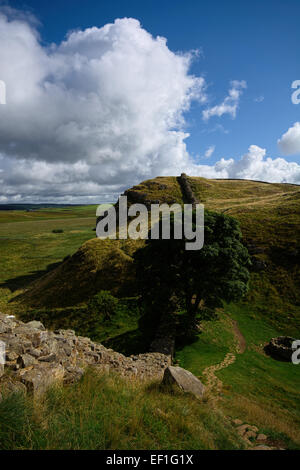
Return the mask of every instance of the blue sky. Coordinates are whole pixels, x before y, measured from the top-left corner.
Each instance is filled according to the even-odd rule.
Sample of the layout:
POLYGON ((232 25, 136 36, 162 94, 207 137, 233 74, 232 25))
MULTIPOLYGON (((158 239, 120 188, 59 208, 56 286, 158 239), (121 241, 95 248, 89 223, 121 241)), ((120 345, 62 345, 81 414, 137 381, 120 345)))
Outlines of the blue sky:
MULTIPOLYGON (((300 131, 296 125, 300 120, 300 105, 291 103, 292 82, 300 79, 299 47, 300 41, 300 2, 296 0, 255 0, 250 2, 230 0, 201 1, 189 0, 134 1, 54 0, 50 2, 34 0, 1 2, 17 10, 10 14, 10 22, 19 16, 17 12, 29 11, 39 20, 39 25, 31 27, 40 33, 39 46, 46 51, 51 43, 61 44, 70 30, 82 31, 93 26, 100 28, 118 18, 134 18, 139 20, 141 29, 145 30, 155 38, 161 36, 167 39, 167 48, 178 56, 189 51, 198 50, 198 57, 194 57, 187 74, 205 79, 205 100, 190 100, 180 131, 191 134, 184 141, 191 162, 200 165, 213 165, 221 159, 238 161, 251 147, 253 155, 265 148, 264 159, 282 157, 287 162, 300 163, 300 131), (235 105, 235 111, 217 116, 217 109, 208 120, 203 119, 203 112, 225 103, 230 89, 239 89, 237 100, 228 102, 235 105), (278 140, 290 130, 282 145, 278 147, 278 140), (233 80, 240 85, 232 85, 233 80)), ((278 181, 300 182, 299 167, 287 167, 286 179, 278 170, 279 160, 275 172, 265 176, 266 180, 275 181, 278 173, 278 181)), ((112 193, 120 183, 113 175, 107 193, 112 193)), ((50 162, 48 157, 34 156, 31 151, 30 160, 50 162)), ((264 170, 250 172, 248 177, 260 176, 264 170)), ((2 168, 4 173, 12 170, 7 161, 2 168)), ((237 173, 236 169, 227 175, 231 177, 246 173, 237 173)), ((22 191, 9 192, 10 200, 22 191)), ((23 159, 22 155, 13 155, 10 151, 10 158, 23 159)), ((37 197, 45 198, 45 188, 37 197)), ((158 150, 152 158, 159 158, 158 150)), ((203 176, 211 175, 203 169, 203 176)), ((132 182, 126 175, 126 184, 132 182)), ((153 168, 151 176, 158 170, 153 168)), ((202 175, 200 167, 198 174, 202 175)))
MULTIPOLYGON (((59 42, 64 39, 66 32, 73 29, 83 29, 94 25, 100 27, 118 18, 131 17, 139 19, 143 27, 154 36, 160 35, 167 38, 169 48, 173 51, 187 51, 198 48, 203 52, 192 68, 192 73, 204 75, 209 86, 208 91, 209 97, 214 104, 222 101, 228 91, 230 80, 246 80, 248 87, 241 101, 237 117, 234 121, 229 115, 220 119, 216 117, 205 125, 201 118, 202 107, 194 105, 187 118, 188 131, 192 134, 187 141, 188 149, 195 155, 203 155, 208 146, 215 145, 216 149, 211 159, 212 163, 221 157, 235 157, 243 154, 251 143, 267 149, 269 156, 280 155, 277 145, 277 139, 296 121, 300 121, 300 107, 291 103, 291 83, 300 77, 299 45, 300 41, 300 2, 296 0, 256 0, 252 1, 228 0, 203 1, 187 0, 134 1, 130 0, 113 1, 86 0, 44 1, 14 1, 10 4, 23 8, 28 6, 41 22, 40 32, 45 42, 59 42), (228 134, 218 128, 218 124, 222 125, 228 134), (254 100, 261 97, 265 97, 261 103, 254 100)), ((287 160, 300 162, 300 154, 293 156, 286 156, 287 160)))

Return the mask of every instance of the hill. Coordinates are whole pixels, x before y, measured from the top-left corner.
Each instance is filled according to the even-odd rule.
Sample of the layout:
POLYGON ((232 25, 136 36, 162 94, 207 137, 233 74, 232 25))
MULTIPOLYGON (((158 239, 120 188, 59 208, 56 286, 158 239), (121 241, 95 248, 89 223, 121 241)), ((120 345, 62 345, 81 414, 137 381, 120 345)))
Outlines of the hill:
MULTIPOLYGON (((226 213, 239 220, 245 242, 252 257, 251 289, 243 304, 252 307, 253 315, 263 316, 272 324, 281 330, 294 335, 300 328, 300 270, 299 266, 300 254, 300 187, 292 184, 273 184, 253 181, 237 180, 211 180, 199 177, 188 177, 189 182, 196 197, 208 209, 226 213)), ((107 289, 118 295, 131 295, 134 273, 132 269, 132 253, 144 242, 104 240, 90 240, 76 253, 51 272, 34 282, 26 292, 17 299, 24 304, 31 306, 47 306, 58 307, 75 305, 86 300, 100 289, 107 289)), ((152 203, 186 203, 185 197, 177 177, 160 177, 140 183, 125 192, 129 205, 136 202, 144 203, 148 206, 152 203)))
MULTIPOLYGON (((192 344, 176 344, 174 362, 195 374, 209 389, 208 401, 200 405, 187 396, 177 397, 163 393, 155 386, 134 384, 105 375, 100 379, 88 376, 77 386, 52 391, 46 399, 45 414, 31 416, 31 403, 18 403, 17 409, 26 419, 26 426, 21 429, 14 401, 0 403, 0 414, 7 423, 16 416, 17 424, 8 428, 19 430, 12 436, 5 432, 6 445, 21 448, 64 448, 133 448, 243 448, 243 444, 232 428, 233 420, 253 425, 268 437, 268 445, 283 448, 300 448, 300 412, 299 408, 300 368, 290 363, 276 361, 264 353, 264 346, 270 339, 283 333, 299 337, 299 238, 300 216, 299 187, 294 185, 261 183, 252 181, 216 180, 187 177, 193 193, 209 209, 228 213, 239 220, 253 262, 250 293, 241 303, 225 304, 214 321, 202 321, 199 333, 192 344), (82 429, 91 430, 89 440, 82 439, 82 429), (108 435, 107 441, 99 443, 98 435, 108 435), (27 422, 30 426, 31 443, 27 439, 27 422), (43 432, 43 444, 36 441, 43 432), (87 406, 81 407, 83 395, 87 406), (49 428, 43 427, 47 416, 49 428), (98 432, 99 422, 104 424, 102 429, 98 432), (73 424, 80 421, 78 429, 73 424)), ((69 328, 127 356, 147 351, 147 338, 143 337, 138 327, 139 311, 136 298, 128 298, 135 290, 135 276, 132 254, 143 242, 94 239, 95 208, 66 210, 66 218, 55 209, 49 209, 49 216, 45 211, 21 214, 22 221, 12 223, 16 214, 8 212, 5 221, 0 226, 0 239, 3 249, 0 253, 1 268, 0 277, 0 311, 17 315, 25 320, 41 320, 49 329, 69 328), (86 302, 100 289, 109 289, 115 296, 122 297, 112 319, 104 321, 102 317, 93 318, 86 302), (64 233, 54 234, 53 229, 61 228, 64 233)), ((145 202, 148 206, 152 202, 187 202, 177 177, 162 177, 142 183, 127 191, 128 203, 145 202)))

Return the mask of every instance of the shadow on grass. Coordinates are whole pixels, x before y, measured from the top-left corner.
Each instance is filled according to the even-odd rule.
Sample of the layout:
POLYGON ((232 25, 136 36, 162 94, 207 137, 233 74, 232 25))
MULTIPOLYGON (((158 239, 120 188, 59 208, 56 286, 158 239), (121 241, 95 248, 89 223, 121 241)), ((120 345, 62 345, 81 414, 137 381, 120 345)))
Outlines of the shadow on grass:
POLYGON ((61 263, 62 262, 58 262, 50 264, 49 264, 45 270, 40 270, 24 275, 9 279, 1 283, 0 284, 0 288, 7 288, 12 292, 28 287, 32 282, 40 278, 53 270, 58 267, 61 263))
POLYGON ((138 329, 134 329, 136 330, 129 331, 110 339, 103 341, 102 343, 105 347, 110 348, 119 352, 127 356, 141 354, 148 352, 151 340, 149 336, 138 329))

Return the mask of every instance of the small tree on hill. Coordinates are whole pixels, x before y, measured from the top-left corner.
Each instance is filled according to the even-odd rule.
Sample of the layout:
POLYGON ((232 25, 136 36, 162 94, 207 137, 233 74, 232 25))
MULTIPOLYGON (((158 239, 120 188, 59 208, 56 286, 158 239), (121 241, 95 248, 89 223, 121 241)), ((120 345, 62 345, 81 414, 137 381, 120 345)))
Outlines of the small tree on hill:
MULTIPOLYGON (((135 255, 139 290, 144 307, 146 324, 154 326, 166 311, 170 315, 183 308, 186 312, 185 319, 187 329, 194 325, 200 303, 213 312, 215 308, 223 306, 223 301, 229 302, 238 300, 247 292, 249 273, 250 258, 247 250, 241 241, 242 237, 238 222, 230 216, 209 211, 205 211, 205 224, 204 229, 205 239, 203 249, 196 251, 189 251, 185 249, 186 239, 178 240, 174 239, 166 240, 147 240, 145 247, 137 251, 135 255)), ((171 219, 171 233, 174 233, 174 219, 171 219)))
POLYGON ((115 313, 118 305, 118 299, 113 296, 107 291, 100 291, 99 293, 92 297, 88 303, 88 309, 90 316, 95 316, 100 318, 102 316, 104 320, 110 320, 115 313))

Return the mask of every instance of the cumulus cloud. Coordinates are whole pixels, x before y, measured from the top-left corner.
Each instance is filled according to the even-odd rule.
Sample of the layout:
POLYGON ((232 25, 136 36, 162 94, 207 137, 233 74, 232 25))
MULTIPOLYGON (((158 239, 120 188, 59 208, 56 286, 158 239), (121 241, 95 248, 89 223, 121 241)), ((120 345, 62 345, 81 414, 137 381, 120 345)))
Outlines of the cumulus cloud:
POLYGON ((246 153, 240 160, 228 159, 223 158, 217 162, 213 166, 205 165, 195 165, 192 169, 193 174, 209 178, 247 179, 260 181, 290 183, 300 183, 300 165, 294 162, 288 162, 282 158, 266 158, 266 150, 255 145, 251 145, 246 153))
MULTIPOLYGON (((210 177, 257 177, 261 179, 294 180, 299 174, 299 167, 280 159, 258 161, 256 157, 243 157, 240 163, 233 160, 221 160, 213 166, 195 165, 187 150, 185 141, 187 137, 185 115, 194 100, 204 104, 206 99, 204 78, 190 74, 190 68, 195 52, 183 54, 170 51, 165 38, 152 36, 133 18, 117 19, 114 23, 71 32, 62 43, 44 46, 38 33, 36 20, 30 15, 15 13, 12 9, 0 12, 0 79, 6 82, 6 105, 0 105, 0 202, 71 202, 75 203, 113 201, 125 188, 142 180, 160 175, 176 175, 182 172, 210 177)), ((234 118, 245 82, 234 81, 223 105, 223 111, 210 111, 209 116, 230 113, 234 118)), ((213 153, 210 147, 207 157, 213 153)))
POLYGON ((281 138, 278 140, 278 144, 281 151, 284 155, 291 155, 300 154, 300 122, 295 122, 293 126, 289 128, 287 132, 283 134, 281 138))
POLYGON ((240 98, 244 89, 248 86, 244 80, 241 81, 235 80, 231 82, 231 87, 229 90, 228 95, 221 104, 205 109, 202 114, 204 120, 207 121, 214 116, 220 117, 225 114, 229 114, 233 119, 236 117, 237 111, 239 104, 240 98))
POLYGON ((61 192, 68 197, 80 190, 79 181, 86 193, 87 181, 99 194, 112 187, 121 188, 139 180, 159 174, 168 174, 180 171, 190 160, 185 143, 186 138, 184 112, 188 110, 192 100, 205 101, 205 80, 201 77, 196 77, 188 73, 194 53, 176 54, 170 51, 164 38, 160 37, 153 38, 134 18, 119 19, 101 28, 94 27, 81 31, 71 32, 61 44, 45 48, 41 43, 34 25, 23 18, 8 19, 6 15, 0 14, 0 49, 1 77, 7 84, 7 105, 0 108, 0 148, 4 185, 2 189, 12 196, 23 188, 29 194, 33 187, 52 197, 52 189, 61 184, 61 192))

